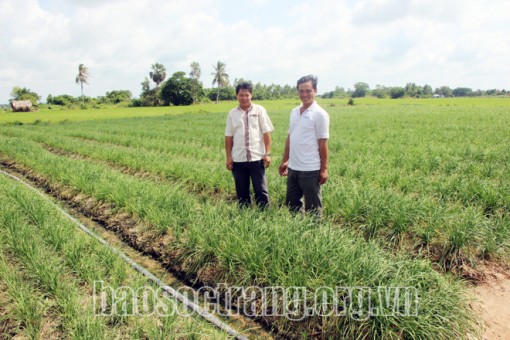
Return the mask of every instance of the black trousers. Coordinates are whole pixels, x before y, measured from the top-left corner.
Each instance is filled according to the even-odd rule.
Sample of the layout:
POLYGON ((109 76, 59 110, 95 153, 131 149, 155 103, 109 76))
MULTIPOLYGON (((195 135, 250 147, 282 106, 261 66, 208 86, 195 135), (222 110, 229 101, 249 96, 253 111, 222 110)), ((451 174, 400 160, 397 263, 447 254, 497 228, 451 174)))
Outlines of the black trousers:
POLYGON ((297 170, 288 169, 286 203, 292 212, 299 212, 303 206, 302 198, 304 197, 305 204, 304 205, 305 211, 309 211, 314 212, 316 216, 320 218, 322 214, 322 201, 321 190, 319 182, 320 175, 320 171, 295 171, 297 170))
POLYGON ((248 162, 234 162, 232 171, 235 183, 236 191, 239 204, 242 207, 248 207, 251 205, 250 182, 252 183, 255 196, 255 203, 261 208, 267 208, 269 205, 269 199, 267 187, 267 180, 265 174, 265 168, 262 160, 258 161, 248 162))

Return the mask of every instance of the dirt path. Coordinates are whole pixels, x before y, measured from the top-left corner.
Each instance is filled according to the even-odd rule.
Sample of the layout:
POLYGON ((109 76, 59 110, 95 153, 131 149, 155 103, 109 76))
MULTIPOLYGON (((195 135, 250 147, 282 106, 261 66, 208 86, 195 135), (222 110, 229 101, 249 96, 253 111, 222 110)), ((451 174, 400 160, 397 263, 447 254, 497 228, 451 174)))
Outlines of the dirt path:
POLYGON ((510 340, 510 278, 499 273, 495 273, 484 283, 472 288, 477 300, 473 305, 474 308, 479 314, 484 327, 483 339, 492 340, 510 340))

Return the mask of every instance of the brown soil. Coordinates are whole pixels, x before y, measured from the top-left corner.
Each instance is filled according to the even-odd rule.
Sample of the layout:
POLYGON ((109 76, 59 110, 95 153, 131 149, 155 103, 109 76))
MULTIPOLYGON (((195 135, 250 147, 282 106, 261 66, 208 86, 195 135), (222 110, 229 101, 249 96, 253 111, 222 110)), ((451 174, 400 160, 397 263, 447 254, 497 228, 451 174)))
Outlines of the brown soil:
POLYGON ((483 339, 492 340, 496 340, 510 339, 510 274, 500 273, 496 272, 486 276, 486 281, 472 288, 476 300, 472 305, 474 309, 478 314, 483 327, 483 339))

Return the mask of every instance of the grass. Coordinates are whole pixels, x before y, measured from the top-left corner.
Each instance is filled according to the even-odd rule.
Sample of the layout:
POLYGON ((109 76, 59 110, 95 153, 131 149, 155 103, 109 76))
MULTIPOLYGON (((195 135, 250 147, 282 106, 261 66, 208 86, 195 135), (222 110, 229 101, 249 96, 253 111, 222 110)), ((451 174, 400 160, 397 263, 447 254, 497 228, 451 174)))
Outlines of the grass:
MULTIPOLYGON (((458 100, 456 106, 432 107, 433 103, 442 99, 420 101, 410 110, 404 100, 395 106, 383 105, 374 110, 369 99, 358 107, 330 106, 332 136, 330 142, 332 179, 324 188, 325 214, 335 221, 346 224, 357 230, 366 238, 380 239, 384 244, 395 247, 423 247, 436 253, 446 265, 461 253, 472 266, 481 258, 508 258, 508 235, 493 239, 490 231, 506 221, 505 217, 510 206, 509 196, 505 194, 510 186, 504 174, 509 171, 509 157, 505 147, 510 140, 510 135, 505 128, 506 108, 501 108, 494 103, 504 103, 504 99, 483 99, 480 106, 466 105, 474 101, 458 100), (456 223, 467 219, 462 237, 455 236, 456 223), (453 229, 448 235, 440 232, 453 229)), ((94 161, 101 161, 130 173, 149 174, 165 179, 182 181, 185 187, 194 187, 214 195, 221 194, 229 200, 234 195, 231 176, 224 168, 223 136, 224 112, 133 119, 96 121, 46 126, 4 127, 1 132, 6 136, 28 138, 49 147, 94 161)), ((277 165, 286 131, 287 112, 275 110, 271 113, 275 126, 273 164, 277 165)), ((283 205, 285 191, 284 180, 271 170, 268 174, 270 192, 276 205, 283 205)), ((288 102, 276 102, 271 105, 276 108, 288 102)), ((91 179, 82 177, 85 182, 91 179)))
MULTIPOLYGON (((1 291, 5 292, 7 299, 0 304, 3 310, 7 312, 0 323, 6 325, 6 321, 10 319, 15 324, 10 331, 10 336, 23 332, 28 338, 35 339, 40 337, 43 330, 43 325, 45 321, 45 315, 49 315, 49 309, 51 305, 42 293, 34 287, 26 282, 26 279, 12 263, 12 260, 7 258, 3 253, 0 253, 0 263, 1 291)), ((0 335, 7 337, 9 335, 4 333, 0 335)), ((6 327, 2 327, 5 333, 6 327)))
MULTIPOLYGON (((226 113, 237 103, 225 101, 218 104, 213 103, 188 106, 166 107, 143 107, 137 108, 109 106, 96 109, 69 109, 53 105, 41 105, 39 111, 33 112, 14 113, 9 111, 0 112, 0 124, 33 124, 82 121, 120 119, 134 117, 146 117, 195 113, 226 113)), ((378 99, 374 97, 355 98, 355 107, 406 107, 439 107, 443 106, 452 107, 508 107, 510 98, 462 98, 418 99, 407 98, 394 100, 390 99, 378 99)), ((291 108, 299 105, 299 99, 294 99, 263 101, 258 102, 270 111, 290 111, 291 108)), ((320 103, 327 109, 347 106, 347 99, 319 99, 320 103)))
MULTIPOLYGON (((40 111, 32 112, 24 112, 20 113, 8 112, 0 113, 0 124, 12 123, 19 124, 34 123, 38 124, 52 122, 50 123, 62 122, 85 121, 89 120, 118 119, 133 117, 144 117, 170 115, 188 113, 199 113, 203 111, 203 107, 198 105, 187 107, 142 107, 138 108, 122 107, 110 107, 95 109, 62 109, 57 106, 53 106, 52 109, 42 107, 40 111)), ((218 110, 225 109, 224 105, 218 105, 218 110)))
MULTIPOLYGON (((232 108, 233 102, 218 102, 220 103, 201 104, 189 106, 145 107, 119 107, 113 106, 94 109, 67 109, 62 107, 45 105, 41 107, 39 111, 29 112, 0 112, 0 125, 7 124, 21 125, 24 124, 42 124, 64 122, 72 122, 94 120, 103 120, 120 119, 134 117, 145 117, 186 114, 195 113, 227 112, 232 108)), ((285 108, 289 106, 297 106, 300 102, 296 99, 294 100, 266 101, 264 103, 268 108, 275 109, 285 108)))
MULTIPOLYGON (((37 171, 50 177, 50 181, 59 180, 92 196, 109 202, 147 220, 158 230, 175 237, 172 247, 180 252, 179 261, 185 262, 188 274, 198 276, 212 266, 218 270, 215 277, 201 277, 205 283, 225 282, 236 285, 289 286, 308 287, 311 293, 320 287, 353 286, 377 287, 382 286, 400 287, 419 286, 422 306, 416 324, 427 323, 420 335, 424 337, 442 329, 446 319, 449 327, 445 334, 458 335, 472 327, 469 312, 463 306, 464 302, 459 284, 436 273, 426 261, 416 261, 403 254, 392 255, 387 253, 374 242, 367 243, 345 230, 326 224, 318 228, 313 222, 290 216, 285 209, 272 211, 267 216, 248 211, 240 215, 236 208, 219 201, 199 203, 190 195, 172 185, 137 179, 84 160, 68 158, 52 154, 38 148, 31 150, 30 142, 13 140, 11 144, 24 149, 25 162, 37 171), (443 319, 429 319, 431 311, 438 312, 437 303, 447 307, 442 310, 443 319), (150 213, 144 213, 144 207, 154 207, 150 213)), ((348 318, 333 319, 323 326, 325 334, 349 336, 358 332, 392 338, 398 333, 412 334, 416 325, 398 317, 375 318, 369 324, 361 324, 348 318), (390 326, 396 324, 396 330, 390 326)), ((319 320, 312 318, 304 328, 295 330, 296 325, 281 317, 278 324, 280 329, 287 332, 308 330, 319 320)))
MULTIPOLYGON (((403 338, 462 337, 475 329, 474 320, 465 298, 463 284, 449 274, 467 266, 476 267, 479 261, 488 259, 504 265, 508 264, 510 227, 508 216, 510 183, 506 175, 510 163, 506 147, 510 142, 510 134, 507 130, 509 101, 505 99, 459 100, 448 99, 381 101, 366 98, 349 107, 341 101, 321 101, 331 115, 330 162, 330 180, 324 187, 325 220, 319 226, 310 220, 291 216, 283 206, 285 181, 276 174, 288 125, 288 111, 297 101, 264 102, 275 125, 273 166, 268 171, 269 189, 273 206, 266 214, 253 211, 239 212, 231 200, 234 194, 231 174, 224 169, 223 131, 226 112, 235 104, 226 103, 201 107, 202 112, 162 116, 0 127, 1 156, 29 168, 53 186, 108 204, 114 213, 126 213, 146 227, 137 231, 142 239, 171 238, 166 251, 175 255, 170 261, 184 270, 190 279, 213 285, 220 282, 238 285, 305 287, 312 293, 323 287, 417 287, 420 298, 419 316, 410 318, 380 315, 360 322, 349 317, 323 320, 312 316, 299 325, 282 318, 274 321, 283 332, 312 333, 320 329, 324 336, 403 338)), ((30 223, 39 223, 41 216, 30 213, 30 223)), ((88 257, 83 257, 78 268, 87 266, 88 257)), ((25 205, 23 211, 37 211, 36 207, 25 205)), ((68 257, 80 257, 76 248, 68 257)), ((55 245, 65 242, 55 237, 55 245)))
POLYGON ((133 305, 127 305, 126 316, 116 315, 105 317, 95 316, 91 286, 95 280, 104 280, 104 284, 114 288, 126 286, 136 290, 150 285, 146 278, 135 272, 131 268, 108 249, 79 231, 74 225, 60 215, 46 202, 24 187, 2 176, 0 180, 0 187, 5 195, 0 196, 0 240, 2 247, 0 253, 0 281, 5 288, 8 299, 6 305, 7 317, 15 321, 19 326, 11 333, 33 338, 57 336, 61 338, 116 338, 125 336, 143 338, 160 338, 164 334, 172 334, 179 339, 181 330, 186 328, 186 336, 206 335, 215 338, 224 338, 224 335, 202 321, 177 317, 177 314, 159 317, 151 316, 128 316, 133 305))

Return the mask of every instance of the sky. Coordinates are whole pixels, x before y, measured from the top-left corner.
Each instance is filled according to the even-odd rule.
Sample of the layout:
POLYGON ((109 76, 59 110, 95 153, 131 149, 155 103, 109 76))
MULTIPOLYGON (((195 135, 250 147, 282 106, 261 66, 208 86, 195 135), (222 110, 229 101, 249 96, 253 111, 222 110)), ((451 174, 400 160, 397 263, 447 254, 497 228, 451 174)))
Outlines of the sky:
POLYGON ((469 87, 473 89, 510 89, 510 1, 506 0, 318 0, 312 1, 290 0, 254 0, 248 1, 189 0, 0 0, 0 103, 8 103, 13 86, 25 87, 40 94, 44 103, 48 94, 81 96, 80 87, 75 82, 79 64, 87 66, 92 77, 84 87, 84 94, 93 97, 100 96, 111 90, 130 90, 135 98, 141 94, 141 83, 149 74, 153 63, 162 63, 167 71, 167 78, 177 71, 191 72, 190 64, 195 61, 200 64, 204 86, 211 89, 213 66, 219 61, 225 63, 231 81, 241 78, 264 84, 294 85, 301 76, 311 74, 319 76, 318 93, 332 91, 337 86, 352 90, 356 82, 366 82, 372 89, 379 85, 404 87, 409 81, 419 85, 469 87))

